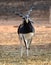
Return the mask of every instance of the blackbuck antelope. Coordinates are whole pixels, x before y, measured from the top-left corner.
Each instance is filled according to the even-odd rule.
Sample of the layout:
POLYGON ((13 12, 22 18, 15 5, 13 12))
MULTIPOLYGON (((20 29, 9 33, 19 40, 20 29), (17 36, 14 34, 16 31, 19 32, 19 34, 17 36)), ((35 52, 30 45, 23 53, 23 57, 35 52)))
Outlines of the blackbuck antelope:
POLYGON ((18 33, 21 44, 21 58, 23 55, 23 50, 24 52, 23 47, 23 43, 25 45, 27 56, 29 55, 29 51, 31 42, 35 32, 35 29, 33 27, 32 23, 34 23, 30 20, 29 16, 31 11, 32 11, 32 7, 28 12, 27 10, 27 14, 23 15, 20 13, 17 14, 21 17, 22 17, 23 21, 22 23, 18 28, 18 33))

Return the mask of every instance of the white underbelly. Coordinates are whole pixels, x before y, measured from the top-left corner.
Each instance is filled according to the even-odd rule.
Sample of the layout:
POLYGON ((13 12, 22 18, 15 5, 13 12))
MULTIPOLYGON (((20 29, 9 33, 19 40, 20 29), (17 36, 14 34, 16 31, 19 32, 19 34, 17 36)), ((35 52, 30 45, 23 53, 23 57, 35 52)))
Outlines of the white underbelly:
POLYGON ((34 33, 28 33, 26 34, 19 34, 19 37, 22 38, 24 36, 25 39, 31 39, 34 35, 34 33))

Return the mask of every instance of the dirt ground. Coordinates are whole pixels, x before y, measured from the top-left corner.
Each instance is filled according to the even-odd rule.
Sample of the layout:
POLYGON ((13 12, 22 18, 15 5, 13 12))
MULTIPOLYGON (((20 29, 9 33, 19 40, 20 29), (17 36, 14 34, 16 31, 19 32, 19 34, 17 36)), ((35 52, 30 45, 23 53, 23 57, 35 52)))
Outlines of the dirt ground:
MULTIPOLYGON (((15 25, 0 25, 0 45, 11 45, 16 44, 20 44, 17 32, 18 27, 15 25), (10 43, 11 43, 12 44, 10 44, 10 43)), ((35 33, 33 38, 32 41, 33 46, 34 45, 38 44, 36 45, 43 44, 41 45, 51 43, 51 25, 49 24, 40 24, 42 25, 38 24, 35 24, 33 25, 35 29, 35 33)))

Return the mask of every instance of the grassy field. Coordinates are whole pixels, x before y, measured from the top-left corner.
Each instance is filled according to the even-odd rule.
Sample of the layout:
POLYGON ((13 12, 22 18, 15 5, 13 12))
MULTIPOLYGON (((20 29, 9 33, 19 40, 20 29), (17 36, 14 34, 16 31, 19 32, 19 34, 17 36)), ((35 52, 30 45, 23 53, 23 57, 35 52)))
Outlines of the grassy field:
POLYGON ((51 65, 51 48, 46 48, 48 47, 44 48, 40 47, 43 45, 39 46, 41 45, 31 46, 31 49, 29 51, 29 56, 27 58, 26 53, 25 47, 24 50, 23 57, 21 59, 20 54, 20 46, 14 45, 6 45, 2 46, 1 44, 0 49, 0 65, 51 65))

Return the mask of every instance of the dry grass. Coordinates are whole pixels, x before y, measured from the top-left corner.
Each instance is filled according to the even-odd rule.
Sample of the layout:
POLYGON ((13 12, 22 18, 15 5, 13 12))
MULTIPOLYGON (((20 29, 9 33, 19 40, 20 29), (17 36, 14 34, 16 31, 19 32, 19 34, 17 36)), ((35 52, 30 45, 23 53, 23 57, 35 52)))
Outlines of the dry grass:
POLYGON ((43 48, 39 49, 38 45, 36 49, 35 46, 31 46, 31 49, 29 51, 29 57, 26 57, 25 48, 24 50, 24 54, 22 58, 20 56, 20 47, 16 45, 12 45, 12 46, 9 45, 3 46, 1 44, 0 49, 0 65, 50 65, 51 63, 51 52, 49 47, 48 50, 49 48, 49 52, 47 49, 46 51, 47 47, 46 49, 41 49, 43 48), (36 50, 37 50, 37 51, 36 52, 36 50))
POLYGON ((29 56, 27 58, 26 55, 25 51, 26 51, 24 47, 24 53, 22 59, 20 56, 20 46, 16 45, 11 45, 13 46, 8 45, 4 45, 2 46, 1 44, 0 49, 0 65, 50 65, 51 63, 51 52, 49 47, 47 51, 47 48, 44 49, 42 48, 39 49, 39 47, 42 47, 38 45, 36 46, 31 46, 31 49, 29 51, 29 56))

